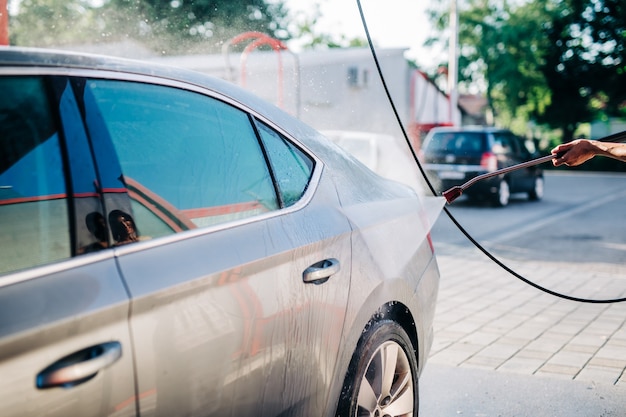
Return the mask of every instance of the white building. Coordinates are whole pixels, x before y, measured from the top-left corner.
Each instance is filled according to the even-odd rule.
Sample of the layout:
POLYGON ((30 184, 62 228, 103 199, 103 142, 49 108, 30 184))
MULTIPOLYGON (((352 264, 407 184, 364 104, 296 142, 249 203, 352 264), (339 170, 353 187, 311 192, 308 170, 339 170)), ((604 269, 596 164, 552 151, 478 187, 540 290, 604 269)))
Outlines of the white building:
MULTIPOLYGON (((340 48, 315 51, 306 51, 295 55, 286 50, 233 52, 217 55, 178 56, 154 58, 161 62, 211 74, 236 83, 284 109, 320 130, 364 131, 374 133, 398 132, 398 125, 369 48, 340 48)), ((450 125, 452 120, 461 120, 461 109, 451 109, 448 98, 422 73, 410 67, 404 56, 405 49, 377 49, 377 57, 388 90, 404 128, 415 144, 419 146, 419 134, 436 125, 450 125)))

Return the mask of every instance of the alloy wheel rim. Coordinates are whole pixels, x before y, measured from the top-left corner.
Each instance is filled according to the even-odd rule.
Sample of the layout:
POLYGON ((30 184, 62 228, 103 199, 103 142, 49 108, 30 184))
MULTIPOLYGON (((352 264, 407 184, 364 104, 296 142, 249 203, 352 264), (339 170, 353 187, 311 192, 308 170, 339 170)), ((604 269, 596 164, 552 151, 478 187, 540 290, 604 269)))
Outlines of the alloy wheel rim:
POLYGON ((397 342, 388 341, 379 346, 372 356, 365 372, 361 380, 358 396, 357 416, 384 417, 409 417, 413 415, 414 399, 413 377, 410 362, 405 352, 397 342))

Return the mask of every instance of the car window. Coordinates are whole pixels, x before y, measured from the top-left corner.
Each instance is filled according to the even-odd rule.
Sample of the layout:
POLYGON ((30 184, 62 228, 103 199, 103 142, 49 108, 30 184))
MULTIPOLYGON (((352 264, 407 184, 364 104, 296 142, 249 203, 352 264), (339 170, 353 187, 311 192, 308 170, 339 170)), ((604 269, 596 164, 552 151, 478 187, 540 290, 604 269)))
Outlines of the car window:
POLYGON ((279 208, 273 182, 255 131, 247 114, 223 102, 193 92, 162 86, 121 81, 92 80, 87 83, 86 94, 91 94, 100 112, 102 121, 118 156, 124 181, 132 201, 132 213, 123 213, 126 217, 130 217, 139 234, 145 238, 160 236, 191 228, 208 226, 252 216, 279 208))
POLYGON ((312 173, 314 165, 313 160, 292 144, 286 140, 283 136, 263 123, 257 122, 257 126, 271 166, 280 193, 282 205, 285 207, 290 206, 297 202, 305 191, 312 173))
POLYGON ((504 155, 514 155, 516 147, 513 137, 505 132, 494 132, 493 134, 494 142, 492 150, 495 154, 504 155))
POLYGON ((534 141, 530 139, 524 139, 520 138, 520 148, 523 159, 529 159, 533 157, 537 152, 537 150, 534 141))
POLYGON ((0 174, 0 274, 40 265, 70 257, 71 253, 67 190, 64 175, 64 165, 61 153, 59 134, 52 115, 43 80, 35 77, 3 77, 0 81, 0 174))
POLYGON ((478 132, 437 132, 432 135, 431 139, 427 142, 426 147, 427 152, 444 152, 458 154, 473 154, 482 152, 485 148, 485 134, 478 132))
POLYGON ((507 136, 507 137, 509 141, 513 154, 518 156, 521 155, 522 150, 521 149, 521 143, 520 138, 519 138, 511 133, 510 132, 507 136))

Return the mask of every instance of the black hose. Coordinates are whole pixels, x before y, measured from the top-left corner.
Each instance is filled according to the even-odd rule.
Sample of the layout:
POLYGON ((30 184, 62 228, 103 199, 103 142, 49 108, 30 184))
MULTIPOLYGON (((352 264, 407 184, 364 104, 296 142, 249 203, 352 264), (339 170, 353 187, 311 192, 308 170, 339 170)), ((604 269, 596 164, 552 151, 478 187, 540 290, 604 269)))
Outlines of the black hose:
MULTIPOLYGON (((576 297, 550 290, 522 276, 506 265, 474 239, 460 223, 456 219, 444 205, 443 209, 454 224, 473 245, 477 248, 491 260, 509 273, 523 282, 537 289, 553 296, 568 300, 582 303, 603 304, 626 302, 626 297, 610 299, 591 299, 576 297)), ((387 98, 392 108, 395 117, 401 129, 406 142, 412 154, 413 158, 433 195, 437 197, 437 192, 427 177, 423 168, 420 163, 411 143, 387 86, 386 82, 379 63, 362 8, 360 0, 356 0, 362 22, 370 49, 387 98)))

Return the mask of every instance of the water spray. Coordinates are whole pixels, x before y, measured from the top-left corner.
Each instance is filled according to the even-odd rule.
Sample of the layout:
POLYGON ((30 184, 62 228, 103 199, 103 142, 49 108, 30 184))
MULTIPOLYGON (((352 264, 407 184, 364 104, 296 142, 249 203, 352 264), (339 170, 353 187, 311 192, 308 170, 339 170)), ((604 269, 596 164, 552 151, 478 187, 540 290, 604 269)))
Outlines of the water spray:
MULTIPOLYGON (((626 302, 626 297, 607 299, 592 299, 572 296, 554 291, 544 287, 524 277, 506 265, 474 239, 456 219, 445 206, 444 210, 450 219, 459 230, 472 244, 497 265, 521 281, 543 292, 556 297, 576 302, 596 304, 609 304, 626 302)), ((356 0, 359 11, 369 46, 380 78, 386 95, 407 144, 415 162, 426 181, 431 191, 436 194, 434 188, 428 179, 425 172, 418 159, 409 139, 388 88, 372 41, 364 14, 362 9, 360 0, 356 0)), ((626 130, 612 135, 607 136, 599 140, 605 142, 626 142, 626 130)), ((460 191, 453 189, 446 191, 449 196, 444 196, 449 203, 457 198, 463 192, 463 185, 460 191)), ((539 159, 546 159, 538 162, 536 160, 528 162, 532 163, 539 163, 546 162, 558 156, 556 155, 548 155, 539 159)), ((464 186, 466 188, 483 178, 476 177, 475 181, 470 180, 471 184, 464 186)), ((518 164, 509 168, 511 170, 520 168, 518 164)))

